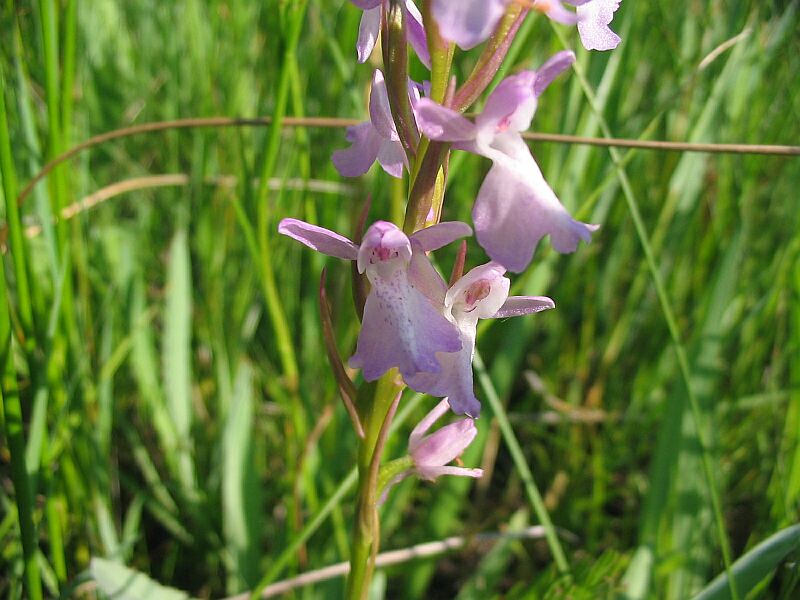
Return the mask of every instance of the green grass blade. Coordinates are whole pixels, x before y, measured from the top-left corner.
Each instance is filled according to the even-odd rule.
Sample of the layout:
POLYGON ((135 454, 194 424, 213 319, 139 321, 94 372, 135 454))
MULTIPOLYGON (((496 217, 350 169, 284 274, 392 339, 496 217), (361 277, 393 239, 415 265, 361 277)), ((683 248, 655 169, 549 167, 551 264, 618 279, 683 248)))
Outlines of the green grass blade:
POLYGON ((187 497, 194 497, 196 482, 193 460, 193 443, 191 435, 193 416, 191 380, 191 344, 192 294, 191 271, 188 242, 186 231, 181 229, 175 234, 171 243, 166 285, 166 301, 164 319, 164 341, 162 351, 162 356, 167 408, 175 429, 177 444, 175 459, 178 474, 187 497))
MULTIPOLYGON (((682 342, 672 306, 660 271, 653 252, 635 194, 622 163, 622 154, 615 148, 609 146, 609 154, 615 167, 627 206, 636 230, 656 292, 677 358, 681 376, 684 384, 693 420, 697 429, 704 474, 710 494, 718 538, 727 572, 730 572, 731 558, 730 544, 725 527, 720 498, 708 449, 708 444, 704 434, 700 407, 691 383, 691 370, 685 349, 682 342)), ((596 98, 581 66, 575 62, 573 68, 588 102, 598 118, 603 136, 607 138, 613 137, 601 110, 597 105, 596 98)), ((554 26, 553 28, 563 47, 569 47, 562 31, 554 26)), ((729 577, 729 583, 734 600, 739 598, 735 588, 735 581, 729 577)))
POLYGON ((37 560, 38 549, 36 531, 33 519, 33 497, 25 457, 25 437, 22 410, 17 383, 17 375, 14 367, 11 346, 11 328, 4 265, 0 260, 0 362, 2 381, 2 391, 0 395, 3 412, 3 421, 11 462, 11 475, 16 495, 16 505, 22 542, 26 589, 28 596, 34 600, 42 599, 42 591, 37 560))
POLYGON ((6 215, 16 282, 16 293, 18 300, 18 308, 22 328, 26 336, 31 336, 30 342, 35 343, 33 328, 33 308, 28 274, 27 255, 23 237, 19 208, 16 201, 17 193, 17 180, 8 128, 8 123, 5 98, 6 82, 1 61, 0 64, 0 173, 2 181, 6 215))
POLYGON ((229 594, 253 587, 257 582, 260 553, 260 533, 262 529, 260 520, 261 497, 258 477, 254 469, 253 423, 254 417, 253 370, 246 362, 240 362, 232 400, 225 423, 222 442, 222 500, 225 538, 228 552, 231 558, 227 585, 229 594))
POLYGON ((273 176, 277 164, 281 142, 281 125, 288 103, 293 65, 296 60, 296 52, 305 16, 308 0, 301 0, 289 6, 290 21, 276 93, 273 120, 260 170, 260 183, 257 197, 258 205, 258 225, 257 230, 261 256, 261 273, 267 307, 275 330, 276 342, 289 389, 295 389, 297 385, 298 369, 293 343, 277 285, 269 244, 270 234, 268 230, 270 222, 269 215, 268 190, 269 179, 273 176))
MULTIPOLYGON (((753 548, 736 560, 731 569, 732 574, 736 579, 736 589, 741 593, 746 594, 772 573, 783 560, 791 553, 800 549, 800 525, 795 525, 777 532, 753 548)), ((726 573, 722 573, 710 583, 707 587, 694 597, 694 600, 729 600, 731 595, 726 573)))
POLYGON ((155 600, 188 600, 189 595, 182 591, 164 586, 144 574, 113 561, 94 557, 91 561, 89 569, 90 574, 101 591, 109 597, 115 600, 141 600, 145 598, 155 600))
POLYGON ((508 417, 486 369, 479 352, 476 350, 473 361, 474 368, 481 386, 502 434, 505 442, 519 475, 522 480, 526 494, 533 510, 544 529, 547 542, 559 571, 563 573, 568 573, 570 568, 557 534, 532 473, 509 421, 508 417))

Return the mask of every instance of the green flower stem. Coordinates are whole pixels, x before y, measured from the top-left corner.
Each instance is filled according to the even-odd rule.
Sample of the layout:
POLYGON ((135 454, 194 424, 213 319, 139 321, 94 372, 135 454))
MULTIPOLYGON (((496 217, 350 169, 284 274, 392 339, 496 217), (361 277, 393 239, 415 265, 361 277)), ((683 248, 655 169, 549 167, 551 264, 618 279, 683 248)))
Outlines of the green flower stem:
POLYGON ((405 28, 405 11, 400 1, 392 0, 386 15, 382 34, 385 41, 384 58, 386 85, 389 101, 397 132, 409 161, 413 161, 416 154, 419 140, 408 92, 408 47, 405 28))
POLYGON ((350 562, 351 568, 347 583, 346 598, 350 600, 364 600, 367 596, 374 569, 374 557, 377 553, 379 545, 379 526, 377 512, 377 504, 379 488, 379 469, 382 452, 401 391, 404 387, 396 370, 392 369, 374 384, 364 384, 359 391, 359 412, 365 431, 365 437, 359 441, 358 459, 359 487, 357 497, 357 508, 352 537, 350 562))
MULTIPOLYGON (((446 178, 446 166, 449 156, 449 144, 434 142, 424 137, 419 142, 415 159, 411 169, 411 182, 408 206, 403 226, 404 231, 409 234, 425 226, 439 221, 445 188, 446 178), (430 224, 426 222, 432 207, 435 216, 430 224)), ((435 20, 431 17, 430 0, 423 3, 423 18, 425 25, 427 42, 431 57, 431 99, 440 103, 445 103, 454 53, 454 45, 446 43, 440 36, 435 20)))
POLYGON ((407 235, 425 226, 428 214, 433 206, 435 216, 440 215, 446 183, 444 167, 448 157, 450 145, 446 143, 430 141, 423 137, 417 159, 412 170, 412 184, 403 228, 407 235))
POLYGON ((451 67, 454 55, 455 44, 449 44, 440 36, 437 23, 431 14, 432 0, 425 0, 422 6, 423 21, 425 26, 426 39, 431 58, 431 85, 430 98, 436 102, 443 103, 447 92, 451 67))
POLYGON ((411 456, 407 456, 391 461, 380 468, 378 480, 377 490, 379 494, 383 493, 387 485, 389 485, 394 478, 409 470, 413 467, 413 461, 411 456))

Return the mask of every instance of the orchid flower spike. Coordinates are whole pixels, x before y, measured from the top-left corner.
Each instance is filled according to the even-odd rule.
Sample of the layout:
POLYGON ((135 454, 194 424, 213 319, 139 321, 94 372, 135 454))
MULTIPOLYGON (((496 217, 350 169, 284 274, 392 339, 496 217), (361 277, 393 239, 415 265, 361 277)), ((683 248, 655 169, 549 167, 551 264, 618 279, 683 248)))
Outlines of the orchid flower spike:
POLYGON ((460 457, 477 435, 477 429, 472 418, 465 418, 447 425, 428 435, 426 434, 433 424, 450 408, 446 397, 413 429, 409 437, 409 452, 414 465, 414 472, 422 478, 431 481, 442 475, 453 475, 480 478, 484 472, 479 469, 448 466, 451 462, 460 457))
MULTIPOLYGON (((370 56, 377 42, 384 10, 387 4, 387 0, 351 0, 351 2, 364 11, 361 19, 356 49, 359 63, 364 63, 370 56)), ((420 12, 412 0, 404 0, 404 7, 408 41, 424 65, 430 69, 430 55, 427 45, 426 36, 420 12)))
POLYGON ((513 317, 539 312, 555 307, 553 300, 547 297, 509 296, 510 280, 504 276, 505 270, 501 265, 491 262, 473 269, 457 281, 446 293, 444 304, 444 314, 458 329, 462 348, 459 352, 437 354, 442 370, 439 374, 419 373, 404 380, 413 389, 435 396, 445 396, 449 398, 449 403, 455 413, 477 418, 480 412, 480 403, 474 395, 472 361, 474 353, 478 319, 513 317))
POLYGON ((486 40, 496 28, 508 6, 513 3, 544 13, 553 20, 562 24, 573 25, 577 23, 579 35, 582 43, 587 50, 609 50, 617 47, 620 41, 619 36, 612 31, 609 26, 621 0, 432 0, 432 13, 444 38, 454 42, 463 49, 468 50, 486 40), (565 2, 577 8, 575 12, 567 10, 564 6, 565 2))
POLYGON ((598 225, 585 224, 572 219, 544 178, 520 133, 529 127, 541 94, 556 76, 571 65, 576 58, 571 51, 562 51, 553 56, 536 71, 524 71, 503 80, 488 98, 483 111, 473 123, 457 112, 425 98, 419 99, 416 109, 417 122, 425 135, 434 140, 453 142, 455 147, 490 158, 493 164, 479 191, 472 213, 478 241, 493 261, 499 262, 511 271, 520 272, 527 267, 541 238, 549 234, 555 251, 565 253, 574 252, 580 240, 588 242, 598 225))
POLYGON ((437 299, 444 296, 444 284, 424 253, 471 234, 470 226, 460 222, 444 222, 421 230, 408 237, 394 224, 378 220, 367 230, 360 246, 333 231, 295 219, 286 218, 280 222, 278 231, 324 254, 357 262, 358 271, 366 275, 372 287, 366 301, 355 354, 348 360, 351 368, 361 368, 365 380, 373 381, 395 366, 405 378, 421 372, 437 373, 442 370, 435 353, 456 352, 462 347, 457 329, 442 313, 441 306, 436 306, 437 299))

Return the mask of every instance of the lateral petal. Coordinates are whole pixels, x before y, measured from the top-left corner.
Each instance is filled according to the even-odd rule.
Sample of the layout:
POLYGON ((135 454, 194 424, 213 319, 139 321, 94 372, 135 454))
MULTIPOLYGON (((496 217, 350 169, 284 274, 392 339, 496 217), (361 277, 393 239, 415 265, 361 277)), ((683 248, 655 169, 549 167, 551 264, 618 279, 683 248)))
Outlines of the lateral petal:
POLYGON ((477 130, 474 124, 457 112, 441 105, 428 98, 422 98, 416 103, 415 114, 420 131, 429 138, 439 141, 466 141, 474 139, 477 130))
POLYGON ((429 251, 436 250, 458 239, 472 235, 472 230, 470 226, 465 223, 458 221, 448 221, 439 223, 423 229, 419 230, 411 235, 411 238, 419 242, 424 251, 429 251))
POLYGON ((549 309, 555 308, 555 304, 553 300, 548 297, 514 296, 510 296, 492 318, 503 318, 520 316, 540 312, 549 309))
POLYGON ((293 218, 285 218, 279 223, 278 232, 294 239, 313 249, 328 255, 348 260, 356 260, 358 253, 358 247, 347 238, 327 229, 293 218))
POLYGON ((431 68, 431 62, 429 50, 427 44, 427 40, 421 14, 419 10, 412 0, 406 0, 405 5, 407 19, 406 21, 408 41, 414 50, 421 62, 429 69, 431 68))
POLYGON ((502 16, 510 0, 434 0, 432 4, 432 13, 439 27, 440 34, 446 39, 454 42, 464 50, 469 50, 488 38, 496 27, 502 16))
POLYGON ((351 142, 351 147, 337 150, 332 155, 332 160, 337 171, 344 177, 356 177, 365 174, 377 158, 383 140, 377 133, 370 122, 365 122, 347 128, 346 139, 351 142))
POLYGON ((574 52, 567 50, 559 52, 546 61, 540 68, 536 70, 536 77, 533 87, 534 92, 537 97, 544 91, 555 78, 574 63, 576 59, 574 52))
POLYGON ((358 36, 356 46, 358 62, 363 63, 368 60, 376 44, 380 28, 381 13, 380 0, 377 0, 374 7, 366 8, 366 5, 373 3, 363 2, 365 9, 360 22, 358 36))

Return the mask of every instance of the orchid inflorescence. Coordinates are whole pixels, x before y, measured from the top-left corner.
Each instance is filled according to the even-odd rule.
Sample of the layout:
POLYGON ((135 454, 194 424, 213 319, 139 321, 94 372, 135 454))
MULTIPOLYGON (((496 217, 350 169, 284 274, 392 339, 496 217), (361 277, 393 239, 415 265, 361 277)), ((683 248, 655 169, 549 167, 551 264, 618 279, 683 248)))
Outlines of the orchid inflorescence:
MULTIPOLYGON (((354 262, 354 299, 362 321, 355 349, 347 365, 360 370, 365 383, 357 390, 341 364, 333 365, 339 387, 360 438, 358 515, 353 537, 348 597, 363 598, 372 572, 371 558, 377 547, 376 506, 393 482, 413 474, 430 481, 444 474, 480 477, 482 470, 451 465, 475 438, 481 405, 474 393, 472 365, 479 319, 516 317, 555 308, 548 297, 511 296, 507 271, 519 273, 527 268, 541 239, 548 236, 554 251, 573 253, 581 240, 588 242, 599 226, 574 220, 546 181, 521 133, 530 127, 540 97, 557 76, 571 67, 576 58, 572 51, 560 51, 535 70, 522 70, 503 79, 488 96, 481 111, 469 117, 463 115, 491 83, 525 17, 538 12, 561 24, 575 25, 586 49, 610 50, 621 40, 609 27, 620 0, 421 0, 419 9, 412 0, 350 0, 363 11, 356 50, 359 63, 366 62, 380 41, 385 68, 373 71, 368 120, 346 130, 349 146, 333 153, 332 161, 342 176, 355 177, 366 173, 376 161, 393 178, 410 177, 410 189, 404 224, 379 220, 368 227, 357 243, 329 229, 293 218, 282 219, 278 231, 326 255, 354 262), (463 274, 464 246, 449 286, 432 263, 430 253, 472 234, 472 227, 459 221, 441 222, 449 154, 454 149, 487 157, 492 164, 478 191, 472 211, 476 240, 491 260, 463 274), (442 399, 412 431, 406 457, 381 466, 381 455, 390 422, 405 387, 442 399), (466 51, 487 42, 473 72, 459 89, 449 75, 455 45, 466 51), (419 83, 408 78, 408 47, 431 72, 430 81, 419 83), (427 430, 449 410, 462 417, 430 434, 427 430)), ((326 342, 331 360, 338 360, 338 351, 326 342)))

